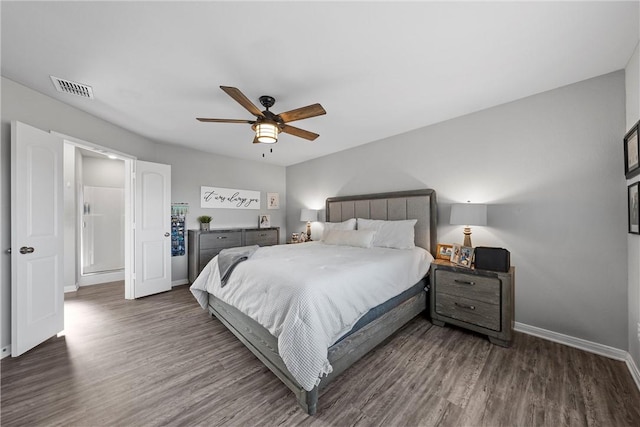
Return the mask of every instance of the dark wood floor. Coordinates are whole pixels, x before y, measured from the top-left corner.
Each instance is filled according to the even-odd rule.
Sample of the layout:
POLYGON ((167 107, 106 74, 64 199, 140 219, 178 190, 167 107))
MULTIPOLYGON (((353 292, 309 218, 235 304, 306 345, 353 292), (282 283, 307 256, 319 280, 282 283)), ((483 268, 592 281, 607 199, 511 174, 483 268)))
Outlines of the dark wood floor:
POLYGON ((310 418, 297 406, 293 394, 214 318, 199 308, 185 285, 163 294, 132 301, 124 300, 122 283, 83 288, 66 298, 66 336, 54 338, 18 358, 4 358, 1 363, 1 426, 116 426, 201 425, 430 426, 640 426, 640 395, 624 363, 518 333, 510 350, 492 345, 483 337, 456 329, 434 327, 426 319, 418 317, 384 344, 363 358, 321 393, 318 414, 310 418))

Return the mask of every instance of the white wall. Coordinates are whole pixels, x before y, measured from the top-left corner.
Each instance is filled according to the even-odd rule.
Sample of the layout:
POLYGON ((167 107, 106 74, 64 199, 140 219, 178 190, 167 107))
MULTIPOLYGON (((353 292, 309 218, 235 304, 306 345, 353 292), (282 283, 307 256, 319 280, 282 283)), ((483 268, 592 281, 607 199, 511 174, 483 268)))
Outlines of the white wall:
MULTIPOLYGON (((640 321, 640 236, 636 235, 628 234, 627 242, 628 248, 628 332, 629 352, 634 361, 636 366, 640 366, 640 340, 638 337, 638 324, 640 321)), ((626 123, 625 132, 634 124, 640 120, 640 59, 639 46, 636 46, 635 51, 628 64, 625 70, 626 98, 626 123)), ((640 180, 640 176, 636 176, 634 179, 627 181, 627 185, 640 180)))
MULTIPOLYGON (((172 145, 162 144, 133 133, 2 77, 1 82, 0 167, 0 237, 1 241, 0 278, 1 311, 0 344, 2 348, 10 344, 11 326, 10 299, 10 257, 5 251, 10 245, 10 120, 18 120, 44 130, 51 130, 137 157, 142 160, 172 165, 172 198, 174 202, 188 202, 192 208, 187 218, 187 228, 198 228, 196 217, 203 213, 213 215, 213 227, 244 226, 257 226, 259 212, 270 214, 272 225, 285 227, 285 167, 268 165, 259 161, 253 162, 224 157, 172 145), (262 210, 204 209, 199 208, 199 192, 202 185, 236 188, 261 191, 262 210), (281 200, 281 210, 266 210, 266 192, 279 192, 281 200)), ((172 258, 173 281, 178 283, 187 282, 187 256, 172 258)), ((287 233, 282 229, 282 237, 287 233)))
POLYGON ((298 221, 301 207, 320 208, 326 197, 344 195, 424 188, 436 189, 439 205, 439 242, 462 242, 462 227, 448 225, 450 203, 469 201, 490 203, 488 226, 473 228, 473 244, 509 248, 516 271, 515 321, 622 349, 627 349, 627 264, 626 231, 626 192, 623 173, 621 136, 624 131, 624 73, 620 71, 417 130, 287 168, 287 207, 288 229, 295 232, 305 226, 298 221))

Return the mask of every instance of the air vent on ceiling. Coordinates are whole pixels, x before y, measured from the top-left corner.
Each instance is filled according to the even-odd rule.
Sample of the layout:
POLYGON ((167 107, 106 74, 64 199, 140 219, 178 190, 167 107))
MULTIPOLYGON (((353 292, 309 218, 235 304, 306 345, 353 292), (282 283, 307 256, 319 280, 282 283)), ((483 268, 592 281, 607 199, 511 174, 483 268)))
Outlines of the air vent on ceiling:
POLYGON ((54 76, 50 76, 53 83, 58 92, 66 93, 78 96, 85 98, 94 99, 92 88, 90 86, 68 80, 62 79, 54 76))

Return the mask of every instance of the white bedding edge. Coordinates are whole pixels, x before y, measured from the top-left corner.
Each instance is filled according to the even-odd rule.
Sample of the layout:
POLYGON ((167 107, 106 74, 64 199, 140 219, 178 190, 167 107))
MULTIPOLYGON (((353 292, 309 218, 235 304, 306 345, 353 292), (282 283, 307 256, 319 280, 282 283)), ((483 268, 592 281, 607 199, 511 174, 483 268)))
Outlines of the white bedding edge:
POLYGON ((327 245, 320 242, 310 242, 301 244, 272 246, 259 248, 250 259, 238 265, 224 288, 220 288, 220 276, 215 259, 207 265, 190 288, 200 305, 206 310, 209 293, 236 308, 259 323, 278 339, 278 350, 287 368, 302 387, 309 391, 320 382, 321 377, 331 372, 332 368, 327 359, 327 349, 354 326, 356 322, 372 308, 403 292, 425 276, 433 258, 426 250, 417 247, 412 249, 366 248, 327 245))

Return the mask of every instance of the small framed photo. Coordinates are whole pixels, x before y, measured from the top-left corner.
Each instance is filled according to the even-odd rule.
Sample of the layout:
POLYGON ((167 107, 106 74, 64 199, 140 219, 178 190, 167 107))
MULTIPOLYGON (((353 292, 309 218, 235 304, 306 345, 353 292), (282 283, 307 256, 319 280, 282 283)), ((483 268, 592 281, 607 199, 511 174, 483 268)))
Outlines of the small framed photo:
POLYGON ((471 268, 473 260, 474 248, 470 247, 463 246, 459 244, 452 244, 452 252, 450 261, 455 264, 464 267, 471 268))
POLYGON ((267 209, 279 209, 279 193, 267 193, 267 209))
POLYGON ((639 153, 640 149, 639 140, 640 123, 638 121, 624 137, 624 148, 625 170, 625 175, 627 179, 629 179, 639 174, 640 174, 640 166, 639 153))
POLYGON ((437 259, 451 260, 452 250, 453 245, 449 244, 440 244, 440 242, 437 246, 437 259))
POLYGON ((259 215, 259 228, 268 228, 271 226, 270 223, 270 215, 259 215))
POLYGON ((628 232, 632 234, 640 234, 640 202, 639 198, 640 188, 640 182, 636 182, 628 186, 628 232))

